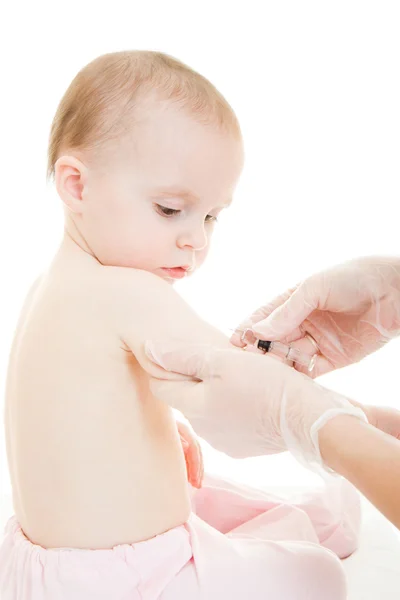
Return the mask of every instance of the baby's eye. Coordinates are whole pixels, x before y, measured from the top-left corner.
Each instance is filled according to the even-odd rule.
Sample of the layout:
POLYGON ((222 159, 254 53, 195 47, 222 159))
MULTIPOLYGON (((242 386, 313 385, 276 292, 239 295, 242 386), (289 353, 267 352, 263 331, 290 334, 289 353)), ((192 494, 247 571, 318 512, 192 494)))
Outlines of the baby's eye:
POLYGON ((209 223, 212 222, 217 222, 217 220, 218 220, 216 216, 208 215, 207 215, 205 219, 205 222, 209 223))
POLYGON ((157 212, 163 216, 164 216, 170 217, 178 214, 182 211, 179 210, 166 207, 165 207, 161 205, 157 204, 155 205, 157 212))

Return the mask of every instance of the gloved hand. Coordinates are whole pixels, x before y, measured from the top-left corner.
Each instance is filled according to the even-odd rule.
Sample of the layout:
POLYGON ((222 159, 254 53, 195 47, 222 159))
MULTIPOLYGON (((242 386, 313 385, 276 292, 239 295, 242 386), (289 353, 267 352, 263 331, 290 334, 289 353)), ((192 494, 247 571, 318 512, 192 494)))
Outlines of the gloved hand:
POLYGON ((191 380, 181 382, 153 379, 150 384, 153 394, 181 412, 187 417, 197 433, 217 449, 237 458, 266 455, 289 450, 306 466, 322 464, 318 443, 318 431, 331 419, 340 414, 352 415, 366 421, 364 412, 350 403, 346 398, 324 388, 286 365, 266 356, 235 349, 218 349, 205 345, 191 345, 168 342, 146 342, 146 353, 149 358, 166 370, 187 375, 191 380))
POLYGON ((180 420, 176 420, 177 428, 180 436, 182 447, 184 453, 189 484, 198 489, 201 488, 204 476, 204 465, 202 452, 200 444, 195 433, 194 433, 189 425, 180 420))
MULTIPOLYGON (((307 373, 305 368, 295 364, 296 369, 314 377, 359 361, 364 357, 380 348, 394 337, 400 334, 400 259, 389 257, 365 257, 345 263, 312 276, 257 311, 240 325, 239 329, 252 328, 257 337, 266 340, 278 340, 292 345, 308 353, 314 354, 315 350, 311 342, 304 336, 309 332, 318 343, 320 354, 313 372, 307 373)), ((231 340, 234 345, 243 346, 240 340, 240 334, 235 333, 231 340)))

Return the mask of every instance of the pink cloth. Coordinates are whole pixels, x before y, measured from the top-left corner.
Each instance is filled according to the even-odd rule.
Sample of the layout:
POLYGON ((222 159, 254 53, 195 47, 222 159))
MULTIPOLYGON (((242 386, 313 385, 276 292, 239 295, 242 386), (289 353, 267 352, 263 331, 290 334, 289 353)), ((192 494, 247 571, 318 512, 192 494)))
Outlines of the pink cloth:
POLYGON ((339 480, 324 492, 316 492, 287 503, 266 493, 217 479, 207 478, 204 487, 193 495, 193 513, 188 523, 145 542, 102 550, 72 550, 64 549, 46 550, 32 543, 27 539, 14 518, 9 521, 0 551, 0 600, 223 600, 242 600, 246 597, 257 600, 346 600, 346 586, 344 573, 339 560, 331 550, 342 556, 350 554, 356 546, 360 516, 358 497, 348 483, 339 480))

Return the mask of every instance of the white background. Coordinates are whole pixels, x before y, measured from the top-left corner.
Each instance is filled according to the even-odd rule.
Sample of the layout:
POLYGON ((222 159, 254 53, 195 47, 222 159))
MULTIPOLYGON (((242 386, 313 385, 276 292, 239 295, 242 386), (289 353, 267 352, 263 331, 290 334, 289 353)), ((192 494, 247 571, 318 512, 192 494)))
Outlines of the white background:
MULTIPOLYGON (((233 205, 219 224, 210 258, 200 273, 179 287, 181 292, 203 317, 227 332, 249 312, 314 271, 353 257, 368 254, 399 254, 400 130, 400 19, 397 1, 303 1, 190 2, 114 1, 104 2, 10 2, 2 4, 0 17, 1 95, 1 211, 0 222, 1 266, 0 381, 3 389, 9 349, 19 310, 29 284, 46 265, 62 234, 62 213, 56 191, 45 183, 47 141, 50 125, 59 100, 77 71, 99 54, 125 49, 157 49, 174 55, 207 76, 229 100, 241 121, 246 149, 246 167, 233 205)), ((363 402, 399 405, 399 343, 395 343, 356 366, 326 377, 323 382, 363 402)), ((261 484, 306 482, 314 478, 288 458, 236 461, 206 451, 207 465, 212 471, 224 471, 241 480, 261 484)), ((1 434, 1 495, 10 492, 1 434)))

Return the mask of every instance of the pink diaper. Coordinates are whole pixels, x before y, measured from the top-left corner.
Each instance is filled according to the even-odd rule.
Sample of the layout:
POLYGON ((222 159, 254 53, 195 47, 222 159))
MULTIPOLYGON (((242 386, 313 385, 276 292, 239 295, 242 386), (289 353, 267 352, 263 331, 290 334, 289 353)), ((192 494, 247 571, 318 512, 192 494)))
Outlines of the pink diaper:
POLYGON ((47 550, 30 542, 24 534, 15 518, 11 518, 7 525, 3 542, 0 551, 0 600, 153 600, 158 598, 169 584, 192 558, 192 553, 189 533, 185 526, 181 526, 147 541, 131 545, 123 545, 107 550, 77 550, 61 549, 47 550))
POLYGON ((202 489, 194 493, 192 514, 187 523, 145 542, 119 546, 109 550, 72 550, 64 549, 46 550, 30 542, 23 533, 15 518, 9 521, 0 551, 0 600, 212 600, 249 598, 256 600, 343 600, 347 597, 344 571, 337 556, 349 556, 357 544, 360 517, 358 496, 348 482, 336 480, 325 489, 302 495, 288 502, 259 490, 254 490, 238 484, 208 477, 202 489))

